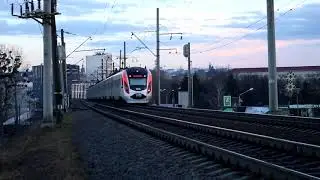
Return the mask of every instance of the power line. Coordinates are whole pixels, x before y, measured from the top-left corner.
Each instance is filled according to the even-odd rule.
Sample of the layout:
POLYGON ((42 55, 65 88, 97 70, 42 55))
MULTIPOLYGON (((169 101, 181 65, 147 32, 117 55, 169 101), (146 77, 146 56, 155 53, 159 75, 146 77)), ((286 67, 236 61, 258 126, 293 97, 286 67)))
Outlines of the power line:
MULTIPOLYGON (((256 21, 250 24, 243 28, 241 29, 248 29, 253 26, 266 19, 268 17, 266 16, 263 17, 256 21)), ((216 42, 208 46, 212 46, 212 45, 220 43, 228 39, 228 37, 225 37, 221 38, 216 42)), ((205 51, 199 51, 197 52, 191 52, 191 54, 201 53, 202 52, 207 52, 205 51)))
MULTIPOLYGON (((106 18, 106 14, 105 14, 103 19, 106 19, 106 20, 103 24, 102 31, 100 32, 103 32, 105 30, 106 24, 109 20, 110 16, 109 16, 106 18)), ((112 7, 111 5, 111 11, 116 5, 117 0, 114 0, 112 7)), ((91 37, 95 36, 98 32, 99 28, 98 27, 91 37)), ((104 14, 106 11, 108 6, 108 2, 107 2, 105 7, 104 14)))
MULTIPOLYGON (((193 54, 202 53, 211 51, 222 48, 234 43, 243 39, 247 37, 252 34, 253 34, 253 32, 249 32, 251 33, 248 33, 242 36, 238 37, 227 43, 222 45, 218 46, 202 51, 194 52, 190 54, 193 54)), ((288 9, 288 10, 281 14, 276 18, 275 17, 275 21, 276 21, 281 17, 285 16, 287 14, 291 11, 295 10, 295 9, 306 1, 308 0, 303 0, 302 2, 298 4, 293 8, 288 9)), ((258 31, 266 27, 267 25, 268 24, 263 24, 265 25, 258 27, 260 28, 255 29, 254 32, 258 31)), ((256 22, 255 23, 257 23, 259 21, 261 21, 261 19, 256 22)), ((251 26, 252 26, 252 24, 248 25, 251 26)))
POLYGON ((78 49, 85 43, 90 39, 90 40, 93 38, 89 37, 76 48, 68 55, 65 57, 67 58, 78 49))
MULTIPOLYGON (((266 16, 263 17, 256 21, 243 28, 244 29, 248 29, 253 26, 266 19, 268 17, 266 16)), ((230 38, 226 37, 222 37, 224 38, 220 38, 217 42, 212 43, 214 44, 208 45, 211 46, 215 44, 218 44, 230 38)), ((191 52, 191 54, 195 54, 200 52, 200 53, 204 51, 199 51, 197 52, 191 52)))
POLYGON ((153 54, 153 56, 156 56, 156 54, 142 41, 135 33, 131 32, 131 37, 134 36, 144 47, 144 48, 148 49, 151 54, 153 54))
MULTIPOLYGON (((206 52, 216 49, 220 48, 220 46, 224 47, 228 45, 233 43, 234 42, 238 41, 250 35, 253 32, 251 32, 244 35, 243 36, 237 37, 230 42, 226 43, 226 45, 221 45, 217 47, 210 48, 206 50, 203 51, 191 52, 191 54, 194 54, 206 52)), ((243 28, 243 29, 247 29, 251 27, 256 24, 257 24, 267 18, 267 16, 265 16, 256 21, 243 28)), ((218 40, 218 41, 208 46, 210 46, 216 44, 218 44, 224 41, 225 40, 230 39, 227 37, 225 37, 218 40)), ((276 20, 280 17, 286 14, 290 11, 294 9, 294 8, 291 8, 284 13, 280 15, 276 19, 276 20)), ((267 26, 267 24, 264 25, 256 29, 255 30, 254 32, 258 31, 267 26)), ((295 8, 300 5, 306 1, 307 0, 305 0, 298 4, 297 4, 295 8)), ((276 10, 279 11, 279 10, 280 9, 276 10)))
MULTIPOLYGON (((82 43, 70 53, 67 57, 68 57, 74 52, 78 49, 86 42, 90 39, 91 41, 93 38, 93 36, 97 35, 99 29, 100 29, 98 26, 97 29, 93 32, 94 33, 90 36, 82 43)), ((106 21, 107 23, 110 16, 109 15, 107 19, 103 24, 103 27, 102 30, 103 28, 102 32, 105 29, 106 21)), ((111 9, 113 9, 115 7, 116 3, 117 0, 114 0, 113 5, 112 4, 111 9)), ((67 34, 78 36, 79 35, 74 33, 68 32, 64 32, 67 34)), ((108 2, 107 2, 105 7, 104 10, 104 14, 106 11, 108 6, 108 2)), ((106 15, 105 14, 103 19, 106 19, 106 15)))

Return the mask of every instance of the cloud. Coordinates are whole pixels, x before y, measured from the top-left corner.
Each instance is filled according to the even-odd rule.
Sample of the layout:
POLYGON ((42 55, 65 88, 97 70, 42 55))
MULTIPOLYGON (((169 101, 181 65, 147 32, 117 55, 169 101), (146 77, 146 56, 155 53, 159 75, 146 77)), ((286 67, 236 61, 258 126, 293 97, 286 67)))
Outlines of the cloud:
MULTIPOLYGON (((276 39, 282 40, 299 39, 309 39, 320 38, 320 28, 317 21, 320 17, 320 3, 315 3, 313 4, 307 4, 298 8, 288 12, 284 16, 282 12, 275 15, 276 21, 275 23, 276 39)), ((234 22, 227 25, 223 25, 219 26, 220 30, 227 28, 232 28, 248 32, 242 34, 244 35, 248 34, 247 39, 264 39, 267 37, 266 24, 266 19, 262 20, 258 18, 260 16, 255 16, 257 18, 248 17, 242 17, 234 17, 234 22), (253 25, 249 28, 245 28, 251 25, 249 24, 253 25)))
POLYGON ((11 3, 9 3, 5 0, 0 0, 0 11, 9 11, 7 12, 11 11, 10 6, 11 8, 10 4, 11 3))
POLYGON ((298 39, 302 38, 305 39, 309 39, 320 38, 320 28, 318 24, 318 20, 316 20, 320 18, 320 4, 316 3, 318 4, 309 4, 302 7, 290 13, 282 18, 278 18, 280 19, 276 25, 277 37, 279 39, 298 39))
POLYGON ((62 1, 58 1, 57 8, 58 6, 58 12, 59 12, 65 16, 80 16, 84 14, 91 13, 92 13, 98 10, 102 10, 109 6, 111 6, 110 3, 106 2, 102 3, 102 2, 93 1, 81 0, 72 1, 74 0, 64 0, 62 1))
MULTIPOLYGON (((232 68, 247 67, 268 67, 268 58, 267 41, 263 40, 244 40, 242 41, 231 45, 226 48, 217 49, 217 50, 201 54, 192 54, 192 58, 195 66, 200 66, 206 64, 212 63, 216 65, 226 66, 231 65, 232 68)), ((309 65, 313 65, 317 64, 319 53, 317 45, 320 43, 320 39, 316 40, 302 40, 278 40, 277 43, 276 56, 277 66, 286 66, 309 65)), ((197 44, 192 47, 198 49, 199 47, 197 44)))
MULTIPOLYGON (((111 35, 113 34, 127 32, 128 36, 131 31, 143 31, 146 27, 141 27, 128 24, 116 24, 110 23, 102 24, 98 22, 94 21, 71 21, 67 22, 61 21, 57 21, 57 30, 62 28, 74 34, 81 36, 89 36, 96 32, 100 34, 104 34, 111 35)), ((0 20, 0 24, 1 26, 0 33, 4 35, 28 34, 31 35, 40 34, 43 28, 39 24, 32 20, 26 20, 20 23, 13 24, 9 24, 8 20, 0 20)))
POLYGON ((9 35, 26 34, 32 35, 39 34, 40 32, 40 30, 37 24, 35 23, 31 23, 26 21, 26 22, 19 24, 9 24, 7 20, 0 20, 0 34, 5 35, 9 35))
POLYGON ((128 34, 132 31, 136 32, 137 31, 142 31, 146 28, 142 26, 138 26, 127 24, 107 23, 102 24, 98 22, 94 21, 71 21, 67 22, 58 22, 56 27, 63 28, 72 32, 83 36, 87 36, 91 35, 95 32, 97 31, 97 33, 102 34, 110 35, 118 33, 128 32, 128 34))
POLYGON ((117 5, 113 4, 114 1, 108 1, 110 2, 102 1, 98 1, 90 0, 92 1, 84 0, 65 0, 59 2, 58 7, 62 7, 58 9, 59 12, 63 14, 63 16, 77 16, 88 15, 97 12, 101 12, 105 14, 106 14, 111 8, 114 14, 125 12, 128 8, 132 8, 136 6, 136 4, 132 3, 121 4, 117 4, 117 5))
MULTIPOLYGON (((77 35, 77 36, 66 34, 67 52, 71 52, 89 36, 97 30, 97 34, 93 36, 92 40, 87 42, 79 49, 106 48, 106 51, 117 57, 123 46, 123 41, 127 42, 127 53, 133 56, 139 57, 141 65, 154 66, 155 57, 146 49, 129 53, 137 47, 142 47, 141 43, 135 38, 130 39, 131 31, 135 32, 148 46, 155 53, 156 43, 155 32, 145 33, 144 30, 155 30, 156 18, 156 8, 160 7, 160 33, 177 32, 183 32, 183 40, 176 34, 170 41, 170 35, 160 35, 160 47, 164 49, 169 48, 177 48, 179 53, 174 55, 165 50, 161 51, 161 66, 180 67, 186 68, 187 63, 182 55, 182 46, 190 41, 193 52, 201 51, 218 47, 216 50, 200 54, 192 54, 193 66, 207 66, 209 62, 223 66, 229 64, 233 67, 249 66, 250 67, 267 65, 267 38, 266 27, 256 32, 255 29, 266 24, 266 18, 246 29, 249 24, 257 21, 266 15, 266 6, 265 1, 249 0, 238 2, 233 0, 217 1, 200 0, 196 2, 188 0, 163 1, 155 0, 151 1, 141 0, 131 1, 127 0, 117 1, 94 0, 90 1, 84 0, 61 0, 58 5, 58 9, 62 14, 57 17, 57 29, 62 28, 66 31, 77 35), (231 42, 246 34, 251 34, 240 41, 231 42)), ((320 41, 310 39, 320 39, 319 34, 320 30, 315 21, 320 18, 320 4, 311 3, 292 11, 279 19, 276 24, 277 52, 277 62, 289 65, 302 63, 298 62, 306 53, 310 54, 312 50, 316 51, 320 41), (290 59, 291 54, 296 55, 290 59)), ((28 53, 25 58, 37 64, 42 61, 42 27, 32 20, 19 19, 10 15, 10 8, 6 1, 16 2, 16 0, 0 0, 0 43, 10 43, 21 45, 28 53)), ((73 53, 67 62, 74 63, 94 52, 73 53)), ((275 9, 281 9, 276 14, 283 13, 288 7, 288 0, 276 0, 275 9)), ((310 56, 307 63, 315 62, 316 56, 310 56)), ((308 0, 309 3, 314 0, 308 0)))

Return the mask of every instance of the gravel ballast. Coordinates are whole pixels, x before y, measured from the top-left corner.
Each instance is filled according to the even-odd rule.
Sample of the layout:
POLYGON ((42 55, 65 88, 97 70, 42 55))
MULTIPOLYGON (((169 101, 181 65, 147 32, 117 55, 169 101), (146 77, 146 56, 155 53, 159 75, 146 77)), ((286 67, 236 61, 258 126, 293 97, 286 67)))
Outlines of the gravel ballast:
POLYGON ((126 126, 90 110, 80 110, 73 112, 72 116, 74 124, 73 137, 74 142, 77 147, 80 154, 85 163, 90 179, 98 179, 131 178, 129 179, 145 178, 170 179, 190 177, 204 177, 208 178, 209 176, 216 177, 220 176, 221 178, 225 177, 234 179, 241 178, 245 179, 250 178, 241 173, 234 171, 215 162, 211 161, 200 155, 193 154, 170 144, 126 126))

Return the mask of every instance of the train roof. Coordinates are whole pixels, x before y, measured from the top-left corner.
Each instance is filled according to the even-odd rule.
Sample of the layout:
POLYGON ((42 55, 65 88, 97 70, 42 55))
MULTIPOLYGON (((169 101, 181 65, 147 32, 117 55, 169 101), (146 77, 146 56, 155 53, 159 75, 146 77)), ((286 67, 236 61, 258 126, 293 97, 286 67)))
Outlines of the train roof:
POLYGON ((128 68, 117 70, 112 73, 105 79, 96 83, 96 84, 89 86, 88 89, 102 82, 115 75, 125 70, 129 73, 134 72, 138 70, 148 72, 148 69, 140 67, 132 67, 128 68))
POLYGON ((132 68, 128 68, 126 69, 127 73, 133 73, 139 71, 145 73, 149 72, 148 71, 146 68, 138 67, 130 67, 132 68))

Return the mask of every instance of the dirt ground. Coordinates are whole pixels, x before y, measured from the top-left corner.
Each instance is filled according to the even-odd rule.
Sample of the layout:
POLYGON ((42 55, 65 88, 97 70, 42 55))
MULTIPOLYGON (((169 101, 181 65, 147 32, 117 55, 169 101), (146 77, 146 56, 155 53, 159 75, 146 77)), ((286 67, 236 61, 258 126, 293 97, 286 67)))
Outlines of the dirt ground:
POLYGON ((6 147, 1 149, 0 163, 0 180, 5 179, 21 179, 40 180, 47 179, 45 180, 54 179, 64 179, 69 180, 74 179, 78 180, 87 179, 83 164, 81 159, 77 152, 76 148, 72 144, 72 119, 70 114, 65 115, 63 124, 59 127, 51 128, 38 128, 28 131, 24 136, 13 138, 6 147))

